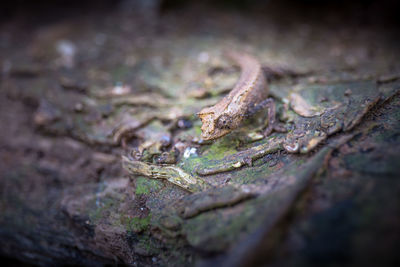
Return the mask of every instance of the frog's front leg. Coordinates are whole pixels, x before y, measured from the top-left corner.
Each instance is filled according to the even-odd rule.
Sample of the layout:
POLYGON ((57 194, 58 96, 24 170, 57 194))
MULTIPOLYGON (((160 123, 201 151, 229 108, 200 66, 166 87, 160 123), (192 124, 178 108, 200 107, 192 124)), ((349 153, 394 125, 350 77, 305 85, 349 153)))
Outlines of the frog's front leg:
POLYGON ((274 100, 272 98, 268 98, 254 106, 248 110, 248 117, 252 116, 261 110, 266 109, 268 110, 268 115, 267 120, 268 124, 266 128, 264 129, 263 133, 265 137, 269 135, 274 131, 279 132, 287 132, 287 129, 280 123, 276 121, 276 108, 274 100))

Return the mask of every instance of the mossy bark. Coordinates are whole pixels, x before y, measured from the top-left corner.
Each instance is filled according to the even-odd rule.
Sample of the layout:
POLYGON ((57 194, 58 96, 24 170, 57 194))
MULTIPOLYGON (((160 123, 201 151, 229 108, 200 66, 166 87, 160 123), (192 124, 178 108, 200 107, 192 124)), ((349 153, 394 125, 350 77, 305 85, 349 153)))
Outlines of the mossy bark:
MULTIPOLYGON (((351 40, 338 40, 337 31, 325 19, 331 12, 323 10, 304 23, 307 7, 294 14, 285 6, 275 3, 267 14, 248 10, 240 15, 228 10, 184 8, 183 16, 176 17, 181 11, 173 9, 149 22, 148 17, 118 9, 106 14, 93 12, 85 20, 67 16, 57 24, 37 25, 25 36, 11 35, 21 26, 16 21, 2 26, 10 38, 4 38, 4 48, 0 52, 3 63, 3 74, 1 78, 0 114, 3 136, 0 141, 0 255, 43 266, 64 264, 94 265, 120 263, 136 266, 191 266, 195 264, 236 266, 271 263, 284 266, 301 266, 339 264, 367 264, 377 259, 383 264, 395 263, 400 239, 398 203, 400 194, 400 141, 399 54, 397 41, 387 37, 391 32, 378 26, 360 30, 358 22, 336 24, 344 36, 351 35, 355 30, 363 32, 351 40), (200 138, 200 121, 195 114, 203 108, 214 104, 230 90, 239 76, 239 72, 220 52, 229 47, 252 53, 269 70, 284 69, 283 73, 266 71, 271 94, 277 105, 279 119, 289 131, 262 138, 261 132, 265 122, 262 114, 249 119, 238 129, 218 140, 207 142, 200 138), (291 23, 273 15, 278 11, 287 15, 291 23), (123 169, 123 162, 132 167, 130 172, 123 169), (246 36, 246 46, 238 36, 246 36), (208 21, 209 14, 215 14, 215 19, 208 21)), ((340 11, 330 16, 340 21, 340 11)))

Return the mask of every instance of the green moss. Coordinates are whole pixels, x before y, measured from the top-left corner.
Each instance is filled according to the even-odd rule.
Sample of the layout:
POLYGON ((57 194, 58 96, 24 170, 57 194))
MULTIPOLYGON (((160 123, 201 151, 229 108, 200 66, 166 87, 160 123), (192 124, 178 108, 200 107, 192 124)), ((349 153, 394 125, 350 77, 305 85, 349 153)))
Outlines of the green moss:
MULTIPOLYGON (((231 181, 238 184, 250 184, 255 182, 258 180, 262 180, 273 172, 273 168, 269 167, 268 164, 263 164, 259 166, 254 166, 250 168, 246 167, 238 170, 231 173, 231 181)), ((258 163, 256 162, 252 164, 256 165, 258 163)))
POLYGON ((145 231, 149 227, 151 219, 151 215, 149 213, 149 215, 143 218, 135 217, 126 219, 126 227, 127 231, 132 232, 141 232, 145 231))
POLYGON ((136 185, 135 194, 138 195, 149 194, 150 192, 154 192, 159 191, 162 187, 162 182, 158 180, 146 178, 147 177, 138 177, 136 180, 136 185))
POLYGON ((224 137, 219 139, 218 139, 208 146, 204 146, 201 153, 202 155, 202 160, 210 161, 213 160, 220 160, 226 157, 227 156, 237 153, 237 147, 239 146, 240 140, 234 135, 228 135, 224 137))

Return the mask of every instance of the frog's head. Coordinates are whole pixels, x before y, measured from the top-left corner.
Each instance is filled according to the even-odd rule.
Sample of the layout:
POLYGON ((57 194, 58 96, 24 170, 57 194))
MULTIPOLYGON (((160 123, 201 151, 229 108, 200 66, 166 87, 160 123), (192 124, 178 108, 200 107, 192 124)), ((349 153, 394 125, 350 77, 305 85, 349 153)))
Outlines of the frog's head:
POLYGON ((203 110, 197 114, 203 123, 201 128, 202 132, 201 137, 205 140, 210 140, 219 138, 227 134, 233 130, 231 126, 232 126, 232 120, 229 115, 225 114, 216 115, 216 113, 212 111, 207 110, 203 110))

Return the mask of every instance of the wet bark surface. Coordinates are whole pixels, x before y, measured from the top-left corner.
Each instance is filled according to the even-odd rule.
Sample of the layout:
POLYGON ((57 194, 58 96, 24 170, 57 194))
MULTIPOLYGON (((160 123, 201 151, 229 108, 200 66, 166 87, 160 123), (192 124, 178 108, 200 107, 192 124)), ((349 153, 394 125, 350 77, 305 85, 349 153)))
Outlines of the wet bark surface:
POLYGON ((153 2, 148 6, 132 0, 98 8, 89 0, 83 6, 61 11, 53 8, 29 12, 25 9, 4 17, 0 25, 1 94, 0 99, 0 256, 29 264, 42 265, 92 265, 123 264, 137 266, 243 266, 254 265, 291 266, 394 266, 400 262, 396 253, 400 243, 400 166, 400 70, 399 43, 395 25, 387 21, 393 7, 391 2, 347 5, 278 3, 274 1, 266 5, 250 2, 244 5, 202 5, 196 2, 183 5, 172 1, 153 2), (287 133, 274 133, 264 139, 265 110, 246 120, 242 127, 219 139, 211 141, 201 140, 200 120, 195 114, 205 107, 215 105, 234 85, 241 73, 222 53, 227 48, 252 54, 262 63, 277 110, 279 122, 287 129, 287 133))

